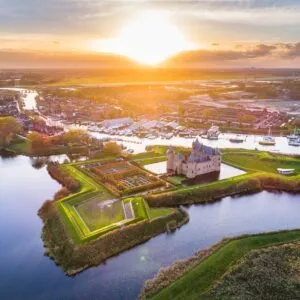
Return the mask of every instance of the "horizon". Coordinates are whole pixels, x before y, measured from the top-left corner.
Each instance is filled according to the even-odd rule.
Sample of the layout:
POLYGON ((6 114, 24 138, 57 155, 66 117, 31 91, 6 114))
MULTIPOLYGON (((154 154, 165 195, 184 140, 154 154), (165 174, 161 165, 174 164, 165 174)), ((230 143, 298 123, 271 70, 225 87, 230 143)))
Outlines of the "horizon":
POLYGON ((41 68, 61 64, 63 69, 69 65, 54 59, 61 56, 73 58, 70 64, 77 64, 83 67, 93 64, 101 68, 106 62, 98 61, 99 57, 121 57, 123 61, 109 61, 109 66, 126 64, 159 67, 166 64, 172 67, 199 67, 208 68, 216 66, 229 68, 244 67, 281 68, 300 67, 300 42, 297 32, 300 20, 300 3, 295 0, 284 1, 270 0, 258 1, 254 0, 244 1, 233 0, 193 1, 177 1, 167 2, 146 0, 142 1, 96 1, 80 2, 73 0, 54 0, 42 3, 32 0, 26 1, 14 0, 9 2, 3 1, 2 5, 0 61, 0 68, 27 68, 31 65, 41 68), (80 61, 85 59, 91 62, 80 61))

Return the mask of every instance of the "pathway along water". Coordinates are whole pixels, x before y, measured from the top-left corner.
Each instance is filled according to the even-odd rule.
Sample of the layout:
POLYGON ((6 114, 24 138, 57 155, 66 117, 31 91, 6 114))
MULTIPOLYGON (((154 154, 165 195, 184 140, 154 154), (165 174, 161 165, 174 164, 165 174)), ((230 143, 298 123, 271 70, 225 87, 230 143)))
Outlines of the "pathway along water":
POLYGON ((19 156, 12 158, 0 158, 0 189, 1 193, 0 202, 0 247, 0 299, 121 299, 135 299, 146 279, 151 277, 163 266, 167 266, 176 260, 190 256, 197 250, 208 247, 226 236, 233 236, 248 233, 255 233, 274 230, 300 228, 300 201, 299 196, 286 194, 272 194, 265 192, 258 194, 233 198, 229 197, 213 204, 192 206, 188 209, 191 221, 173 234, 162 234, 141 245, 108 260, 106 264, 89 269, 73 278, 65 276, 59 267, 54 264, 49 258, 43 255, 44 250, 40 237, 42 224, 37 213, 44 200, 50 198, 59 189, 59 185, 51 179, 44 167, 36 169, 31 166, 31 161, 28 157, 19 156))

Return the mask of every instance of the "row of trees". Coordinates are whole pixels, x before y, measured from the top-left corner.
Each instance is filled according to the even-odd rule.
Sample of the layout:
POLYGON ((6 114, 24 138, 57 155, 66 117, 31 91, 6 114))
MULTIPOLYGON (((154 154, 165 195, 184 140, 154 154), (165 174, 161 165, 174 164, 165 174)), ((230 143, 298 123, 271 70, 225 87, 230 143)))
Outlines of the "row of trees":
POLYGON ((29 141, 31 150, 34 152, 34 150, 47 149, 53 146, 60 146, 64 145, 65 146, 82 145, 87 144, 89 140, 89 136, 87 132, 83 130, 79 129, 72 129, 67 132, 54 136, 48 136, 37 132, 33 132, 29 133, 27 137, 29 141))

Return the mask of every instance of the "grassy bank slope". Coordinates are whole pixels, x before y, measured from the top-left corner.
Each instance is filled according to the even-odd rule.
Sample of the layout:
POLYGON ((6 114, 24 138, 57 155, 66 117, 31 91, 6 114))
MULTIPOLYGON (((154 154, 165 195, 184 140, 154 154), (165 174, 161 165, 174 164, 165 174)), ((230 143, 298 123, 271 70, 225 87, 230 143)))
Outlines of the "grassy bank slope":
MULTIPOLYGON (((214 284, 218 280, 223 276, 228 269, 242 257, 252 250, 300 240, 300 230, 294 230, 292 231, 286 231, 249 236, 242 237, 224 242, 221 247, 205 258, 200 255, 198 264, 190 270, 188 272, 180 274, 180 268, 177 269, 179 279, 174 282, 168 282, 168 286, 154 295, 151 295, 151 290, 143 294, 143 298, 160 299, 208 299, 210 298, 207 292, 214 284)), ((171 269, 174 273, 174 267, 176 271, 176 265, 171 269)), ((163 283, 156 282, 156 284, 161 284, 163 287, 163 283)), ((185 261, 186 266, 190 261, 185 261)))

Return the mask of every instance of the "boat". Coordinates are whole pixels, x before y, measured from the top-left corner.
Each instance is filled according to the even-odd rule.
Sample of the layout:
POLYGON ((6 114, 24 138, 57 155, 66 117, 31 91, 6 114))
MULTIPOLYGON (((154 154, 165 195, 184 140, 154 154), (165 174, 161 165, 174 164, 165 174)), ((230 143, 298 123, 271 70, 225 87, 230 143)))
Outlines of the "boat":
POLYGON ((277 172, 282 175, 291 175, 295 173, 295 169, 289 169, 277 168, 277 172))
POLYGON ((166 139, 171 139, 173 137, 173 133, 168 133, 165 135, 166 139))
POLYGON ((300 137, 296 134, 297 130, 296 127, 294 131, 291 135, 288 135, 287 137, 289 141, 300 139, 298 138, 300 137))
POLYGON ((288 143, 289 146, 293 146, 296 147, 300 146, 300 138, 299 137, 296 139, 290 139, 288 143))
POLYGON ((235 143, 243 143, 244 141, 243 137, 240 135, 236 135, 236 136, 229 139, 230 142, 235 143))
POLYGON ((207 132, 207 139, 212 140, 218 140, 219 134, 220 134, 219 127, 214 125, 212 125, 210 129, 207 132))
POLYGON ((262 140, 259 141, 260 146, 261 145, 268 146, 272 146, 276 144, 275 138, 271 135, 271 128, 269 128, 269 130, 268 135, 264 136, 262 140))

